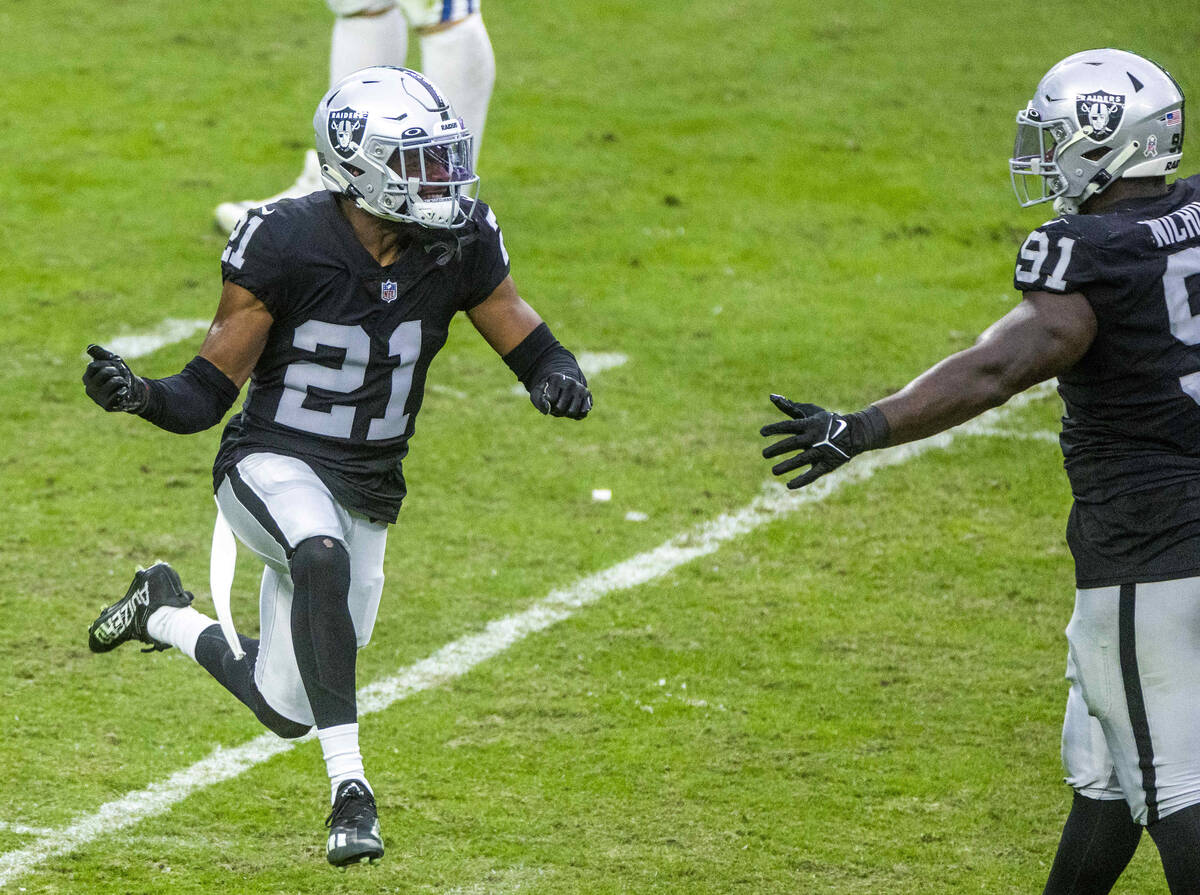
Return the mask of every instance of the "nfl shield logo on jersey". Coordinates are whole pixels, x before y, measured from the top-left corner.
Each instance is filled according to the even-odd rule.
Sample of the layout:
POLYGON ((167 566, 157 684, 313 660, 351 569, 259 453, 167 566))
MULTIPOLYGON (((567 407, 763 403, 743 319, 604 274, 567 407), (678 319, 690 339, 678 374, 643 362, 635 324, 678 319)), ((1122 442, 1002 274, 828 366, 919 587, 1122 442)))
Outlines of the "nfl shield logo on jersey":
POLYGON ((381 299, 386 303, 394 302, 398 297, 398 283, 394 280, 384 280, 381 285, 381 299))
POLYGON ((328 123, 328 134, 333 150, 345 159, 351 159, 359 149, 366 125, 368 114, 347 107, 329 112, 328 123))
POLYGON ((1125 100, 1125 96, 1103 92, 1076 95, 1077 119, 1081 127, 1091 127, 1091 132, 1087 135, 1093 142, 1102 142, 1114 134, 1119 127, 1122 119, 1125 100))

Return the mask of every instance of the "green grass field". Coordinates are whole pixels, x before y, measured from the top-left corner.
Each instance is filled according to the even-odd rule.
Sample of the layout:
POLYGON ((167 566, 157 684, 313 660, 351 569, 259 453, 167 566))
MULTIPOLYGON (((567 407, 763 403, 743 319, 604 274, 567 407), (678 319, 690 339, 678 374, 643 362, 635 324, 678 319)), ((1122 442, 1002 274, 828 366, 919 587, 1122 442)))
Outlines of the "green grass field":
MULTIPOLYGON (((876 470, 638 586, 614 591, 458 676, 363 718, 363 745, 389 851, 383 864, 339 874, 323 861, 326 780, 318 746, 308 741, 119 831, 107 819, 66 853, 26 859, 111 802, 260 736, 258 723, 183 655, 88 654, 84 635, 98 605, 122 594, 136 565, 168 559, 206 610, 212 462, 219 430, 183 438, 96 409, 81 390, 84 345, 213 314, 223 242, 210 217, 218 201, 271 194, 294 179, 326 76, 330 15, 320 2, 7 2, 0 11, 7 46, 0 81, 0 460, 7 529, 0 541, 0 890, 19 892, 334 893, 1040 893, 1071 794, 1060 782, 1058 747, 1072 572, 1062 533, 1070 497, 1054 442, 1060 406, 1051 394, 1012 410, 995 427, 876 470)), ((774 418, 769 391, 848 410, 885 395, 1012 307, 1011 268, 1020 239, 1051 212, 1018 208, 1006 177, 1015 113, 1049 65, 1077 49, 1117 45, 1155 58, 1200 97, 1200 29, 1183 0, 1054 9, 1043 4, 742 2, 537 4, 490 0, 485 11, 499 70, 482 153, 483 196, 500 217, 519 289, 572 349, 627 354, 626 364, 595 376, 596 412, 582 425, 542 418, 511 392, 512 375, 464 322, 436 362, 409 461, 410 498, 390 539, 384 603, 373 644, 359 656, 360 682, 379 681, 545 597, 751 503, 770 477, 756 429, 774 418)), ((1117 893, 1165 894, 1156 854, 1147 836, 1117 893)), ((170 375, 196 353, 199 335, 136 360, 142 375, 170 375)), ((254 629, 256 568, 240 564, 234 610, 244 630, 254 629)), ((1193 127, 1184 172, 1200 158, 1193 127)))

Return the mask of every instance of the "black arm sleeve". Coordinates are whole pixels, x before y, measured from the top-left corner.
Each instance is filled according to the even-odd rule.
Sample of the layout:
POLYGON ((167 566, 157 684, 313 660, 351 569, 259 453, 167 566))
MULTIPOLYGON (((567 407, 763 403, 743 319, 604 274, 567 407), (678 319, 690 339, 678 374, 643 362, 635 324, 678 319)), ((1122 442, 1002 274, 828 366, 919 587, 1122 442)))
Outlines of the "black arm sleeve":
POLYGON ((205 430, 220 422, 239 394, 239 389, 223 372, 205 358, 197 356, 187 364, 179 374, 162 379, 142 379, 148 389, 147 404, 137 415, 168 431, 180 434, 191 434, 205 430))
POLYGON ((573 354, 560 344, 551 332, 547 324, 543 322, 537 327, 515 348, 502 358, 529 392, 551 373, 560 372, 586 385, 586 380, 573 354))

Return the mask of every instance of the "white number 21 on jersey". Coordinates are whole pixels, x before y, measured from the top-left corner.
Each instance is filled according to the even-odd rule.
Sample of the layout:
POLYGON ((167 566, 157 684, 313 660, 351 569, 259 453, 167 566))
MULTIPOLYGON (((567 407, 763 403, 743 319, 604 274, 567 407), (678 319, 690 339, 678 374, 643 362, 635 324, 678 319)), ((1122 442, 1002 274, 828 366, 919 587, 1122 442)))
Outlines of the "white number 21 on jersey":
MULTIPOLYGON (((284 376, 284 389, 275 416, 275 421, 291 428, 324 436, 350 438, 359 408, 351 403, 335 403, 327 410, 314 410, 304 406, 311 386, 329 392, 349 394, 363 386, 370 357, 371 339, 362 327, 310 320, 296 328, 293 340, 294 347, 315 353, 320 346, 345 350, 344 361, 338 369, 308 361, 297 361, 289 364, 284 376)), ((421 350, 421 320, 410 320, 399 324, 388 339, 388 358, 400 357, 400 362, 392 372, 388 399, 383 417, 371 419, 366 440, 386 440, 404 435, 408 424, 408 416, 404 411, 411 388, 414 369, 421 350)))

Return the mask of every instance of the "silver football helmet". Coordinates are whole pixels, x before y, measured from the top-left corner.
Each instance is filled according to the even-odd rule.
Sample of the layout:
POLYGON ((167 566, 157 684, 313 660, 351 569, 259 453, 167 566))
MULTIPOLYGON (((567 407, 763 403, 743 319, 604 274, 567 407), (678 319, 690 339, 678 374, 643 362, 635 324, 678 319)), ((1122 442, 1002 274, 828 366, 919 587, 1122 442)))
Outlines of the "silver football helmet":
POLYGON ((1017 113, 1017 133, 1012 157, 1009 162, 1014 191, 1023 207, 1052 200, 1058 214, 1076 214, 1082 204, 1120 178, 1162 176, 1179 168, 1184 132, 1184 97, 1177 82, 1159 65, 1132 53, 1115 49, 1096 49, 1077 53, 1059 62, 1043 77, 1026 109, 1017 113))
POLYGON ((453 229, 465 225, 470 219, 478 189, 478 179, 473 170, 472 137, 443 94, 420 73, 403 68, 380 66, 356 71, 332 87, 318 105, 313 122, 324 187, 353 199, 358 207, 383 219, 416 223, 426 228, 453 229))

